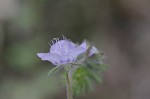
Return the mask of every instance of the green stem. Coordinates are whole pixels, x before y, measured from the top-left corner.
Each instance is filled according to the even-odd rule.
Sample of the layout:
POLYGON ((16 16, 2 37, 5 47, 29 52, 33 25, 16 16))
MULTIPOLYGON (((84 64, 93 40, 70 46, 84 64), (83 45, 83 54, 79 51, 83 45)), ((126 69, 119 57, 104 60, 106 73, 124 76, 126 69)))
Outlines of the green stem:
POLYGON ((67 83, 66 81, 67 85, 66 83, 67 91, 67 99, 73 99, 72 94, 72 81, 71 83, 72 79, 72 75, 71 70, 69 67, 68 70, 66 72, 66 77, 67 83))

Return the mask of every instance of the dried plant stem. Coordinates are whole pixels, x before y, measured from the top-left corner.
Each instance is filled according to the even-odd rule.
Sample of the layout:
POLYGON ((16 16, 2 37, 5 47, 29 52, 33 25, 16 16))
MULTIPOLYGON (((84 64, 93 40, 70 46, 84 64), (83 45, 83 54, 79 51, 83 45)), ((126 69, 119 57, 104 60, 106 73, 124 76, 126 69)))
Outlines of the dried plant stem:
POLYGON ((71 69, 69 67, 68 70, 66 72, 66 81, 67 79, 66 83, 68 84, 66 84, 67 90, 67 99, 73 99, 72 92, 72 76, 71 69))

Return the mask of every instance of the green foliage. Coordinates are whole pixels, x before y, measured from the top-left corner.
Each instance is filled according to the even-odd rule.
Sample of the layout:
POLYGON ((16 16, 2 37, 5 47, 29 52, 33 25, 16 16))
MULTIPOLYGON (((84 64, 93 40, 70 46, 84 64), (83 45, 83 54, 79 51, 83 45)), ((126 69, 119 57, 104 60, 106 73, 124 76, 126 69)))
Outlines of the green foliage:
POLYGON ((55 67, 51 69, 50 69, 48 74, 49 76, 53 74, 63 68, 62 66, 57 66, 55 67))
POLYGON ((74 72, 73 77, 73 94, 75 95, 79 95, 86 92, 90 92, 93 88, 93 85, 96 81, 96 83, 100 83, 102 82, 102 78, 100 74, 101 72, 105 70, 107 66, 101 63, 103 62, 101 60, 102 54, 98 54, 87 58, 86 60, 85 58, 84 65, 86 66, 80 67, 82 66, 78 67, 78 69, 74 72))
POLYGON ((90 78, 89 79, 90 74, 87 68, 83 67, 79 67, 75 72, 73 76, 73 91, 74 95, 78 95, 86 91, 89 91, 91 89, 91 85, 90 78))

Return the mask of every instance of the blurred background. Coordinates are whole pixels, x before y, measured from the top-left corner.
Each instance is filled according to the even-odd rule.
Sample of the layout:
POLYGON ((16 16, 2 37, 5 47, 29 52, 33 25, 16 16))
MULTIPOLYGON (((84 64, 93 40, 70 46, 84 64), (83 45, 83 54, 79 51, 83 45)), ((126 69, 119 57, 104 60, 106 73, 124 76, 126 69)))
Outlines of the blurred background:
POLYGON ((38 52, 48 52, 49 48, 48 42, 55 37, 60 37, 63 35, 75 42, 81 43, 85 39, 86 39, 93 43, 101 50, 105 52, 105 63, 108 64, 109 68, 103 75, 103 84, 95 84, 95 90, 91 93, 87 93, 81 96, 74 97, 77 99, 150 99, 150 32, 150 0, 0 0, 0 99, 66 99, 66 89, 59 76, 48 77, 47 74, 50 69, 55 67, 48 62, 44 62, 39 59, 36 54, 38 52))

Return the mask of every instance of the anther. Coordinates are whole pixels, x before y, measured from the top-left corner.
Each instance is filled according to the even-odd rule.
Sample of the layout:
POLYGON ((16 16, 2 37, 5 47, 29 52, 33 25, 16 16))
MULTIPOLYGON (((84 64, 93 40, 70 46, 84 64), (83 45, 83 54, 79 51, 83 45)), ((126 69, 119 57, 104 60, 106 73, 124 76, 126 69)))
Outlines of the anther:
POLYGON ((54 39, 57 43, 59 40, 59 38, 53 38, 53 41, 54 39))
POLYGON ((57 41, 59 41, 59 38, 57 38, 57 41))

